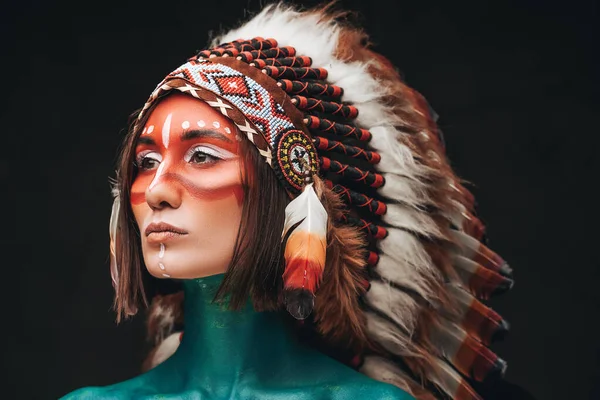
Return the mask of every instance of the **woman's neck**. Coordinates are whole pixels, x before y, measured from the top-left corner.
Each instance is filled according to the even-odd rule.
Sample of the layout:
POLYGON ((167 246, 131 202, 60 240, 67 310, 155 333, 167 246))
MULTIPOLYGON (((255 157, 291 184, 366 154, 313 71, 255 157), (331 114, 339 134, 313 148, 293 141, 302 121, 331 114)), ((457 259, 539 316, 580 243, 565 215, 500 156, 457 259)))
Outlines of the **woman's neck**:
POLYGON ((393 386, 375 381, 307 346, 298 343, 294 335, 289 332, 279 313, 255 312, 249 304, 241 312, 229 311, 222 305, 213 302, 214 296, 222 280, 222 276, 214 276, 185 282, 185 332, 178 350, 166 361, 144 374, 124 382, 105 387, 84 388, 69 395, 66 399, 95 398, 127 399, 136 398, 198 398, 210 400, 233 399, 257 399, 286 400, 292 398, 313 400, 326 398, 344 399, 380 398, 409 400, 410 396, 393 386))
MULTIPOLYGON (((295 338, 288 331, 280 314, 267 312, 256 313, 249 302, 241 311, 230 311, 226 305, 213 302, 215 294, 222 280, 223 274, 204 278, 184 281, 185 299, 185 331, 179 348, 173 358, 182 369, 183 374, 192 380, 205 379, 214 387, 226 387, 230 385, 230 390, 248 371, 255 375, 258 369, 262 369, 273 360, 280 359, 281 355, 292 352, 295 347, 295 338)), ((193 385, 199 382, 187 382, 193 385)))

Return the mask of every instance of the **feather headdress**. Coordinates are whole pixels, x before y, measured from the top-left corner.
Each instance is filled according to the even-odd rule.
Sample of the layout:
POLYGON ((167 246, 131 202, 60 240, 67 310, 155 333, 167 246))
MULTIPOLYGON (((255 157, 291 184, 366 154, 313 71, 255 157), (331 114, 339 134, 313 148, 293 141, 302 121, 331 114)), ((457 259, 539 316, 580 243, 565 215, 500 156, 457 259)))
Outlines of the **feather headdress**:
POLYGON ((462 185, 445 158, 442 134, 425 99, 403 82, 390 62, 364 45, 367 36, 343 22, 344 17, 325 8, 302 13, 283 5, 270 5, 239 28, 217 37, 210 49, 199 52, 157 86, 140 115, 167 90, 179 90, 199 98, 231 119, 256 147, 294 199, 288 206, 283 237, 288 236, 285 254, 287 267, 283 279, 288 309, 296 318, 305 318, 310 312, 316 331, 332 353, 341 349, 354 355, 343 360, 371 377, 401 387, 420 398, 447 397, 458 399, 480 399, 469 381, 483 381, 502 374, 507 364, 487 348, 491 341, 505 333, 509 324, 480 301, 512 287, 511 270, 503 260, 483 244, 484 227, 475 215, 473 196, 462 185), (314 186, 304 181, 307 168, 315 178, 314 186))

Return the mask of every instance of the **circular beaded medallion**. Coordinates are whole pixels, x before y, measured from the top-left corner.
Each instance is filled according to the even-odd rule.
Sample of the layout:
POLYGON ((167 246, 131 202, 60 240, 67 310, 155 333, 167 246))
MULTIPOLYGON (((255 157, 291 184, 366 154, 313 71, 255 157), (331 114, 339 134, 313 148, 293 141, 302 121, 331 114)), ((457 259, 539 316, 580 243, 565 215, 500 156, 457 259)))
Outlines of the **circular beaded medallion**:
POLYGON ((311 139, 302 131, 295 129, 290 129, 280 135, 274 149, 275 168, 278 173, 282 174, 288 184, 294 193, 299 193, 304 185, 304 177, 303 172, 305 165, 309 165, 312 173, 318 173, 318 159, 316 151, 311 139))

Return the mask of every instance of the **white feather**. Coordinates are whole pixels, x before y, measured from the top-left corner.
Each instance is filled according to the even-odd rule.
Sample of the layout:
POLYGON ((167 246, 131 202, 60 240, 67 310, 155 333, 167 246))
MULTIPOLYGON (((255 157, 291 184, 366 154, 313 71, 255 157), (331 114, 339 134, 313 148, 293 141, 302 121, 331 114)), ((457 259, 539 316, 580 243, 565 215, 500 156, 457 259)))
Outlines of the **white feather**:
POLYGON ((327 212, 318 198, 314 190, 313 182, 304 187, 303 192, 295 199, 288 204, 285 210, 285 218, 284 227, 282 233, 282 239, 294 225, 302 221, 295 230, 304 231, 308 231, 322 237, 326 237, 327 223, 327 212))
POLYGON ((411 233, 401 230, 393 228, 388 228, 388 236, 378 242, 378 246, 382 253, 385 254, 400 264, 402 268, 413 269, 416 274, 431 279, 440 279, 440 273, 433 263, 429 255, 419 240, 411 233))
POLYGON ((385 254, 381 254, 375 270, 384 281, 389 281, 406 288, 414 291, 430 303, 436 302, 437 298, 426 276, 420 273, 415 269, 405 263, 398 262, 385 254))
POLYGON ((401 204, 397 204, 387 203, 387 212, 382 216, 382 220, 394 227, 406 229, 431 238, 441 238, 443 236, 435 221, 426 213, 406 206, 401 204))
POLYGON ((455 230, 451 230, 450 235, 457 247, 456 246, 457 253, 472 259, 479 252, 479 248, 481 244, 478 240, 463 232, 460 232, 455 230))
POLYGON ((481 398, 465 381, 464 383, 462 376, 443 360, 438 358, 436 362, 437 369, 436 373, 430 374, 431 380, 443 390, 450 398, 454 399, 458 393, 460 387, 462 387, 461 392, 461 399, 467 399, 480 400, 481 398), (471 396, 467 398, 467 392, 471 396))
POLYGON ((114 287, 117 287, 119 282, 119 272, 117 263, 116 258, 116 249, 118 226, 118 218, 120 210, 120 198, 118 189, 113 187, 112 192, 114 197, 110 220, 109 226, 110 244, 110 269, 112 282, 114 287))
POLYGON ((463 222, 465 218, 466 211, 466 207, 459 202, 452 199, 452 204, 455 208, 451 210, 444 216, 460 231, 463 231, 463 222))
POLYGON ((386 183, 378 189, 379 194, 390 199, 400 202, 402 202, 413 207, 417 208, 432 204, 432 202, 427 194, 425 184, 417 182, 409 177, 388 173, 382 173, 386 183))
POLYGON ((445 359, 452 363, 457 355, 467 336, 467 332, 455 324, 445 319, 436 328, 432 330, 431 339, 445 359))
POLYGON ((319 15, 313 14, 302 14, 290 7, 280 4, 273 4, 265 7, 262 11, 240 27, 232 30, 214 39, 213 46, 225 42, 229 42, 239 39, 249 39, 259 36, 266 38, 275 38, 280 46, 292 46, 296 48, 297 54, 310 56, 313 60, 313 64, 329 69, 332 56, 338 40, 339 30, 333 23, 320 21, 319 15))
POLYGON ((370 288, 365 295, 366 302, 384 314, 395 322, 405 330, 411 337, 415 329, 417 317, 420 307, 414 297, 391 286, 379 280, 372 280, 370 288))
POLYGON ((427 174, 428 169, 425 165, 418 164, 414 157, 412 150, 404 143, 410 135, 399 130, 390 125, 380 125, 369 128, 373 138, 368 144, 381 155, 381 161, 374 167, 381 172, 387 172, 407 176, 413 179, 418 180, 427 174))
POLYGON ((412 338, 400 330, 392 323, 373 313, 368 311, 364 314, 367 322, 366 327, 370 337, 379 343, 387 350, 396 355, 403 356, 417 357, 418 355, 413 349, 412 342, 412 338))

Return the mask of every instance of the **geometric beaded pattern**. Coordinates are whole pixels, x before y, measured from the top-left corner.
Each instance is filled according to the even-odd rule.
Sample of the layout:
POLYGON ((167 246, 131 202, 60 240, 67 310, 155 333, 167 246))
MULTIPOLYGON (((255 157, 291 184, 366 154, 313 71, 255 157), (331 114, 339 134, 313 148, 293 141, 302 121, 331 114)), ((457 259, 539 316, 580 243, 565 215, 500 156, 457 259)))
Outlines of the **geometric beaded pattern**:
POLYGON ((188 80, 192 83, 209 90, 228 100, 244 113, 249 120, 262 131, 272 149, 276 139, 281 132, 294 127, 292 121, 285 113, 281 105, 275 102, 269 92, 254 80, 238 71, 225 65, 214 63, 204 59, 189 61, 171 73, 168 77, 180 77, 188 80))

